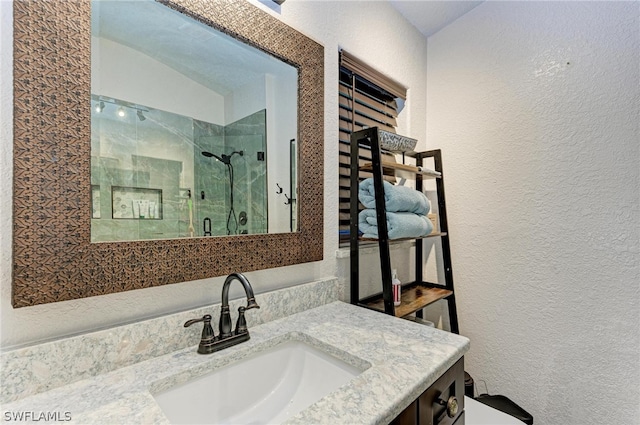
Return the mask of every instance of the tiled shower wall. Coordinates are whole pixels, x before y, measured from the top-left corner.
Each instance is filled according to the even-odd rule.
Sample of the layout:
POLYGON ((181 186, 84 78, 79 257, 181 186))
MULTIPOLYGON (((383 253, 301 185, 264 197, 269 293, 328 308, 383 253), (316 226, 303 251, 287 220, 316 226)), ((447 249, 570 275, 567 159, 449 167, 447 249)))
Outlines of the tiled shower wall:
MULTIPOLYGON (((190 193, 193 203, 193 224, 196 236, 204 236, 204 218, 211 219, 211 232, 213 236, 227 234, 227 218, 229 211, 229 177, 226 166, 215 159, 203 156, 202 151, 208 151, 218 155, 229 154, 235 150, 244 150, 245 156, 235 155, 232 160, 234 168, 234 204, 237 218, 244 211, 247 217, 247 224, 238 226, 238 233, 267 233, 266 153, 263 160, 258 160, 258 152, 266 152, 266 112, 262 110, 226 126, 217 125, 171 113, 136 105, 132 107, 106 102, 104 109, 99 112, 92 108, 92 174, 93 198, 92 242, 186 237, 190 236, 188 197, 190 193), (112 187, 156 189, 162 193, 162 204, 158 216, 144 219, 120 218, 118 208, 130 208, 130 200, 122 199, 112 192, 112 187), (125 116, 116 115, 121 108, 125 116), (137 114, 141 109, 144 119, 137 114)), ((230 227, 235 231, 235 224, 230 227)))
POLYGON ((242 149, 245 153, 241 161, 236 161, 240 166, 235 166, 235 180, 234 189, 235 207, 238 215, 244 210, 247 214, 247 223, 239 227, 241 231, 246 230, 249 234, 267 233, 268 229, 267 214, 267 206, 268 198, 267 194, 266 121, 266 110, 262 110, 225 126, 225 139, 226 147, 229 152, 242 149))
POLYGON ((267 182, 266 165, 266 110, 262 110, 223 127, 194 119, 194 137, 196 148, 194 154, 194 162, 196 179, 195 186, 195 226, 197 235, 203 236, 204 222, 205 218, 210 218, 212 235, 228 235, 227 224, 230 205, 230 195, 229 174, 226 166, 214 158, 202 156, 202 152, 207 151, 219 156, 223 154, 229 155, 235 151, 243 151, 243 156, 233 155, 231 162, 234 172, 234 207, 236 219, 230 218, 229 227, 233 234, 246 232, 250 234, 267 232, 267 197, 266 186, 267 182), (244 212, 247 218, 246 224, 241 224, 240 215, 244 212), (263 159, 258 159, 261 151, 263 159))
POLYGON ((180 198, 181 194, 179 189, 193 180, 193 168, 183 166, 191 162, 193 155, 193 126, 189 118, 159 110, 144 108, 142 121, 137 114, 137 109, 106 102, 99 113, 92 107, 92 157, 93 217, 91 233, 93 242, 127 240, 169 238, 186 236, 186 202, 180 198), (120 199, 111 189, 115 187, 126 188, 140 188, 161 190, 161 206, 157 217, 144 219, 122 218, 119 210, 131 208, 130 200, 120 199), (117 115, 120 109, 125 116, 117 115))
MULTIPOLYGON (((193 198, 194 206, 194 225, 197 236, 204 236, 204 220, 208 217, 211 221, 211 229, 212 235, 226 235, 226 221, 228 210, 227 202, 229 198, 228 189, 228 179, 226 166, 214 158, 202 156, 202 152, 210 152, 219 156, 227 151, 225 147, 224 126, 193 119, 193 126, 195 147, 193 160, 195 177, 193 198)), ((233 163, 237 163, 237 158, 233 157, 233 163)))

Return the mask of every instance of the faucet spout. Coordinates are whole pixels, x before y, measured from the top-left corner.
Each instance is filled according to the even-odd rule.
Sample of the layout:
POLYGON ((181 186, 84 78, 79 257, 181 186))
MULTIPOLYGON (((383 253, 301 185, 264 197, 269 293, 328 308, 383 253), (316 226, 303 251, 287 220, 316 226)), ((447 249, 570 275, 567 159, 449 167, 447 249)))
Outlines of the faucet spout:
POLYGON ((221 313, 219 325, 220 337, 222 339, 231 336, 231 321, 229 305, 229 288, 232 281, 237 280, 241 283, 245 291, 247 298, 247 305, 244 310, 255 308, 260 308, 256 302, 252 287, 251 285, 244 275, 237 273, 231 273, 225 280, 222 290, 222 298, 221 313))
POLYGON ((229 290, 230 285, 233 280, 238 280, 242 284, 246 294, 247 298, 247 305, 246 309, 259 308, 259 306, 256 302, 252 287, 248 280, 247 280, 245 276, 239 273, 231 273, 225 280, 222 290, 222 307, 229 306, 229 302, 228 298, 229 290))

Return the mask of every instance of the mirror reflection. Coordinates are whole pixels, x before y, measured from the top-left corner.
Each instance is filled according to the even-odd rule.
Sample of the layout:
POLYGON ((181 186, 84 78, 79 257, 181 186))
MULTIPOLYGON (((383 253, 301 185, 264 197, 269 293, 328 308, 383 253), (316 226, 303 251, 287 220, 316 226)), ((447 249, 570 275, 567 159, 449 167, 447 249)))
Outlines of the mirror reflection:
POLYGON ((287 232, 296 230, 297 110, 298 71, 295 67, 152 0, 122 1, 92 1, 91 134, 92 242, 179 238, 287 232))

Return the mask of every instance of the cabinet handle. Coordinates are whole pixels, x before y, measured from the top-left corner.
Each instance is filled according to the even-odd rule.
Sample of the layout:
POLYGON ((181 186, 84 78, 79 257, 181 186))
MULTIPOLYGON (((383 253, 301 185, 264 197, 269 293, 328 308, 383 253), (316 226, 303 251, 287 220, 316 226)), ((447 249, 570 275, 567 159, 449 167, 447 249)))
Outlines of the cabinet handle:
POLYGON ((456 416, 458 412, 458 407, 459 407, 457 398, 455 396, 451 396, 447 401, 446 407, 447 411, 447 415, 452 418, 456 416))
POLYGON ((448 416, 451 418, 455 417, 458 414, 459 406, 457 398, 454 396, 450 396, 447 401, 440 399, 437 400, 437 403, 443 406, 446 406, 446 411, 448 416))

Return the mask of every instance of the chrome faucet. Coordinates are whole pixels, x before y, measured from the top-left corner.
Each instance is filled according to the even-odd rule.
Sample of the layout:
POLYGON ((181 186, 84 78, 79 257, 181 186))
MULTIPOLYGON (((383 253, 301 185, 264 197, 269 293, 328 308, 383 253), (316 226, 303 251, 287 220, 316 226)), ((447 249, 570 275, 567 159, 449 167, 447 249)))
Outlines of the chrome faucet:
POLYGON ((221 312, 219 324, 219 335, 215 336, 214 331, 211 325, 211 315, 206 315, 199 319, 195 319, 185 322, 184 327, 188 327, 195 323, 204 322, 204 327, 200 343, 198 349, 198 353, 203 354, 209 354, 235 345, 250 339, 245 317, 245 311, 254 308, 260 308, 256 302, 252 287, 246 277, 239 273, 231 273, 225 280, 222 290, 222 299, 221 312), (247 307, 242 306, 238 308, 238 317, 235 331, 231 332, 231 320, 228 296, 230 283, 234 280, 238 280, 243 285, 247 298, 247 307))

